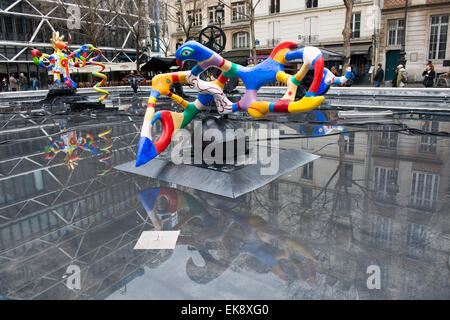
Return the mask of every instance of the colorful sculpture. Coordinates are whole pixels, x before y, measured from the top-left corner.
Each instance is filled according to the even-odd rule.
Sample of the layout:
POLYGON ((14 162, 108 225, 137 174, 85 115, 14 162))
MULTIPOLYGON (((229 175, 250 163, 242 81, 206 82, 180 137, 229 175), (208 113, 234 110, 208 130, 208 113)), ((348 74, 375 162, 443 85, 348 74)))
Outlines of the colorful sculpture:
POLYGON ((45 159, 51 160, 58 153, 62 151, 66 154, 64 161, 66 165, 69 169, 74 170, 75 167, 79 158, 79 150, 87 151, 91 153, 95 156, 98 156, 102 152, 107 152, 98 160, 106 165, 105 169, 98 173, 99 176, 104 175, 112 169, 112 162, 109 160, 112 156, 111 148, 114 142, 107 135, 113 130, 109 129, 97 135, 101 138, 106 141, 106 145, 100 148, 98 146, 93 135, 87 134, 79 135, 75 130, 71 131, 65 131, 65 126, 61 124, 59 129, 63 131, 60 135, 60 139, 52 141, 45 149, 45 159))
POLYGON ((129 83, 135 93, 137 93, 138 86, 144 83, 146 79, 140 74, 134 74, 134 71, 131 71, 131 73, 125 76, 122 80, 129 83))
POLYGON ((105 74, 102 73, 105 67, 102 63, 98 62, 102 54, 101 51, 90 44, 85 44, 78 49, 72 52, 68 55, 67 53, 69 49, 67 43, 63 41, 65 36, 59 36, 59 32, 53 33, 51 41, 54 52, 50 55, 43 53, 36 49, 31 50, 34 63, 43 68, 53 71, 53 79, 54 83, 64 82, 69 88, 77 88, 76 83, 70 78, 69 65, 72 65, 76 67, 83 67, 87 65, 95 65, 100 67, 100 70, 92 72, 93 77, 96 77, 103 79, 94 86, 94 90, 105 94, 97 100, 102 101, 108 96, 109 92, 98 87, 102 86, 105 83, 107 78, 105 74), (88 58, 88 53, 96 53, 95 57, 88 58))
POLYGON ((209 102, 214 101, 220 114, 225 114, 245 109, 253 118, 260 118, 269 112, 292 113, 309 111, 320 105, 324 99, 323 94, 331 84, 346 81, 346 76, 337 78, 324 66, 324 61, 321 51, 314 47, 297 48, 296 44, 292 42, 283 42, 275 47, 268 59, 253 67, 245 67, 234 63, 223 58, 218 54, 195 41, 190 41, 179 47, 175 55, 178 65, 182 66, 184 61, 192 60, 198 63, 191 71, 178 72, 158 75, 153 78, 151 93, 149 99, 139 142, 136 163, 136 167, 144 164, 158 155, 168 146, 175 131, 186 126, 209 102), (257 91, 263 86, 277 81, 281 81, 288 86, 285 95, 277 102, 257 101, 257 91), (243 97, 238 103, 232 103, 225 95, 222 88, 230 77, 237 77, 241 79, 246 89, 243 97), (189 102, 171 92, 170 87, 175 83, 191 84, 199 93, 195 102, 189 102), (183 113, 171 112, 166 110, 155 113, 155 107, 156 101, 160 95, 166 95, 185 109, 183 113), (305 96, 299 100, 295 101, 297 88, 309 69, 314 69, 314 79, 305 96), (301 58, 304 62, 299 72, 294 75, 290 75, 284 72, 284 63, 301 58), (200 79, 199 75, 211 66, 219 69, 223 72, 216 80, 207 82, 200 79), (162 123, 163 131, 158 141, 152 142, 151 131, 152 125, 159 119, 162 123))

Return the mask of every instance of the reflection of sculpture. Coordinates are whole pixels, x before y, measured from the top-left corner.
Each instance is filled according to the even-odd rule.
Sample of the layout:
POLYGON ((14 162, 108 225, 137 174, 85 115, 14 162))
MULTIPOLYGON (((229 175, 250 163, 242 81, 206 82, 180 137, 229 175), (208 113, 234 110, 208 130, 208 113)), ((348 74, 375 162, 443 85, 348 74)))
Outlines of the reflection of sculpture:
MULTIPOLYGON (((104 175, 112 169, 112 164, 108 159, 112 157, 112 152, 110 149, 113 143, 111 139, 107 136, 111 131, 111 129, 99 134, 98 136, 104 139, 108 143, 106 146, 99 148, 96 143, 93 135, 89 134, 78 135, 76 131, 67 131, 60 134, 60 139, 50 142, 52 143, 45 148, 45 159, 52 159, 57 154, 62 151, 66 154, 64 161, 68 168, 73 170, 77 164, 76 162, 79 158, 79 150, 87 151, 96 156, 99 155, 99 150, 109 152, 98 161, 107 164, 107 168, 102 171, 99 175, 104 175)), ((64 129, 63 124, 60 129, 64 129)))
POLYGON ((181 66, 185 61, 192 60, 199 63, 190 71, 163 74, 155 76, 152 81, 152 88, 148 103, 140 138, 136 162, 136 166, 142 165, 155 157, 167 147, 175 130, 185 127, 209 102, 214 101, 220 114, 225 114, 245 109, 252 117, 259 118, 270 112, 293 113, 309 111, 321 104, 324 99, 322 95, 331 83, 345 81, 346 77, 336 78, 324 67, 324 61, 321 51, 314 47, 305 47, 296 49, 297 44, 290 42, 283 42, 274 49, 268 59, 253 67, 244 67, 226 60, 216 53, 195 41, 189 41, 176 50, 177 63, 181 66), (288 85, 285 95, 277 102, 257 101, 257 92, 262 86, 267 85, 276 81, 280 81, 288 85), (239 102, 233 103, 224 95, 223 88, 228 79, 236 76, 241 79, 245 86, 246 90, 244 95, 239 102), (175 83, 183 83, 192 85, 199 93, 195 102, 189 102, 171 92, 170 87, 175 83), (160 95, 166 95, 183 107, 184 113, 171 112, 166 110, 155 113, 155 102, 160 95), (309 69, 314 69, 314 80, 304 97, 295 102, 296 91, 301 81, 309 69), (301 58, 304 63, 301 69, 294 75, 290 75, 284 72, 284 63, 301 58), (211 66, 220 69, 222 73, 216 80, 207 82, 199 78, 200 74, 211 66), (162 122, 163 132, 158 141, 152 142, 151 127, 158 118, 162 122))
POLYGON ((154 226, 158 230, 167 230, 176 229, 181 225, 185 224, 188 220, 204 211, 204 210, 200 204, 194 197, 187 193, 171 188, 151 188, 139 192, 139 197, 141 200, 142 204, 154 226))
POLYGON ((231 210, 222 211, 216 216, 208 212, 205 205, 188 193, 173 188, 151 188, 139 192, 139 197, 153 224, 157 230, 182 229, 177 245, 187 245, 190 250, 197 250, 205 262, 205 266, 197 266, 191 257, 186 263, 186 272, 191 279, 198 283, 207 283, 218 277, 231 266, 244 262, 248 267, 272 272, 280 278, 288 282, 299 280, 315 285, 315 264, 317 260, 311 252, 297 241, 287 236, 281 231, 271 226, 261 218, 257 216, 248 217, 236 214, 227 214, 231 210), (249 259, 253 259, 256 263, 251 263, 249 259))
MULTIPOLYGON (((334 125, 330 122, 325 113, 320 111, 315 110, 308 114, 308 120, 312 123, 305 123, 300 125, 300 132, 305 135, 313 137, 310 138, 315 138, 335 132, 344 132, 347 130, 341 126, 334 125)), ((347 140, 348 136, 348 133, 344 133, 344 136, 347 140)))
POLYGON ((31 51, 34 63, 43 68, 53 71, 53 79, 54 83, 59 83, 64 82, 68 88, 77 88, 76 83, 70 78, 69 65, 72 65, 76 67, 83 67, 87 65, 95 65, 101 67, 101 70, 92 72, 93 77, 101 78, 102 80, 94 86, 94 90, 105 94, 98 101, 102 101, 109 95, 108 91, 98 88, 106 82, 106 75, 101 72, 105 69, 104 65, 98 62, 102 54, 101 51, 90 44, 85 44, 75 51, 67 55, 68 48, 67 43, 63 41, 65 36, 59 36, 59 32, 55 33, 53 33, 51 41, 54 52, 50 55, 43 53, 36 49, 31 51), (94 52, 98 54, 87 61, 88 54, 94 52))

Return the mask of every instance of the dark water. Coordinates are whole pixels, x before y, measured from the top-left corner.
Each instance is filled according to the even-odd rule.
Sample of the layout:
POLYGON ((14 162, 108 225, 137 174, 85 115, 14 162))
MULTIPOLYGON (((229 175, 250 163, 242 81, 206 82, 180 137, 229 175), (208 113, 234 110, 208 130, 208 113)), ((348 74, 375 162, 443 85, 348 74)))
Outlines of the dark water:
POLYGON ((134 160, 142 117, 123 112, 60 116, 28 116, 6 111, 1 114, 0 133, 0 298, 9 299, 312 299, 450 299, 449 284, 450 213, 449 188, 449 138, 426 134, 412 135, 400 130, 406 127, 427 131, 450 131, 448 119, 414 117, 392 120, 379 119, 370 124, 360 121, 337 121, 337 112, 323 112, 329 123, 320 125, 311 114, 294 118, 278 118, 273 121, 235 121, 242 128, 277 128, 282 136, 297 138, 280 140, 280 149, 293 148, 320 155, 319 159, 237 199, 231 199, 119 171, 113 166, 134 160), (153 230, 181 230, 175 250, 133 250, 142 232, 153 230), (84 150, 80 147, 70 158, 63 150, 46 156, 50 143, 62 139, 62 131, 89 145, 84 150), (81 277, 79 290, 67 287, 69 265, 79 267, 81 277), (369 289, 367 283, 375 267, 379 271, 380 289, 369 289))

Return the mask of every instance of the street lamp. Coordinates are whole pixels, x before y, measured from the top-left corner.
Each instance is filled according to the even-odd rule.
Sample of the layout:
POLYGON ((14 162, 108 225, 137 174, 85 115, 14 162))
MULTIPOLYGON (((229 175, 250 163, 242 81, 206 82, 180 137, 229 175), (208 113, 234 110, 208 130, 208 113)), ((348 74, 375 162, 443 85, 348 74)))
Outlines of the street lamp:
POLYGON ((399 66, 400 64, 404 66, 402 67, 406 67, 406 61, 407 63, 406 56, 405 46, 406 40, 406 26, 407 14, 408 4, 408 0, 405 0, 404 20, 404 33, 401 46, 401 50, 399 54, 399 58, 398 62, 399 66))
POLYGON ((224 8, 221 2, 220 0, 218 5, 215 11, 217 18, 219 22, 219 26, 221 29, 222 18, 223 20, 224 14, 224 8))

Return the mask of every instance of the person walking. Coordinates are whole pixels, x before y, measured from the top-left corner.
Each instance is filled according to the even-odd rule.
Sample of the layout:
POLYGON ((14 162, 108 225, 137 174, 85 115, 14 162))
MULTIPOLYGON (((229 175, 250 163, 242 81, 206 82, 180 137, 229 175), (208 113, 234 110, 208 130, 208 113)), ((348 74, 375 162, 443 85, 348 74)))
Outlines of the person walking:
POLYGON ((7 92, 9 88, 8 88, 9 86, 8 81, 6 77, 4 77, 1 84, 2 90, 3 92, 7 92))
POLYGON ((393 87, 397 87, 397 81, 399 69, 399 67, 397 67, 395 71, 394 77, 393 78, 391 82, 392 86, 393 87))
POLYGON ((432 63, 428 63, 422 75, 424 78, 423 82, 424 88, 428 88, 433 87, 434 83, 434 79, 436 78, 436 74, 434 70, 434 66, 432 63))
POLYGON ((39 90, 39 82, 37 78, 35 77, 34 77, 30 79, 31 81, 32 90, 39 90))
POLYGON ((28 87, 28 80, 23 73, 20 73, 19 79, 20 89, 22 91, 27 91, 28 87))
POLYGON ((379 62, 378 67, 376 73, 374 77, 374 87, 380 87, 380 86, 384 79, 384 70, 382 68, 382 64, 380 63, 379 62))
POLYGON ((405 87, 407 83, 407 72, 403 65, 399 65, 397 68, 398 71, 397 72, 396 87, 405 87))
MULTIPOLYGON (((332 66, 330 71, 331 71, 332 74, 337 77, 338 76, 338 72, 336 68, 337 67, 332 66)), ((339 85, 335 84, 331 84, 331 87, 336 87, 339 85)))
POLYGON ((14 74, 11 74, 10 79, 9 77, 9 82, 11 91, 17 91, 19 86, 18 84, 18 80, 15 78, 14 74))

